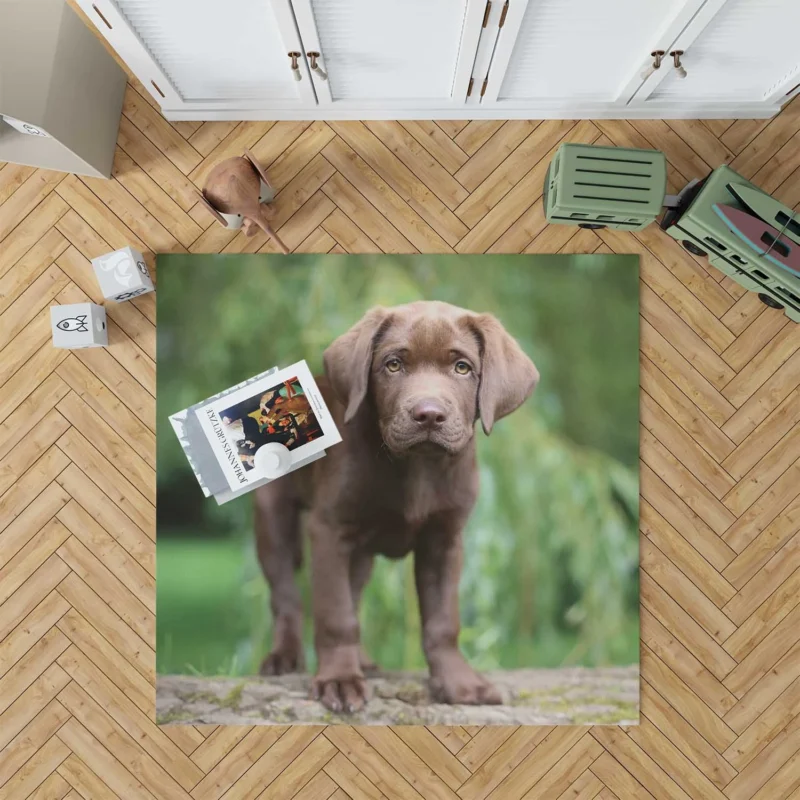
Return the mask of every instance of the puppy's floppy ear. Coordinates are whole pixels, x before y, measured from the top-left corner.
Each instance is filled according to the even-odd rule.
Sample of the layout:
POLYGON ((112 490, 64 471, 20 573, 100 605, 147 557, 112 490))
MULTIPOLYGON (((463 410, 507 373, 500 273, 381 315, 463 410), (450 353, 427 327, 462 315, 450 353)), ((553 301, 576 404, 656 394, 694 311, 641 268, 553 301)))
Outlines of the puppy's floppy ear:
POLYGON ((495 422, 518 408, 532 393, 539 379, 539 372, 529 357, 524 353, 515 339, 510 336, 498 320, 489 313, 472 317, 471 324, 482 345, 482 361, 480 383, 478 391, 478 409, 484 432, 489 435, 495 422))
POLYGON ((388 322, 390 317, 386 308, 375 307, 347 332, 336 339, 324 352, 323 359, 325 373, 336 395, 345 407, 344 423, 348 423, 353 418, 366 397, 375 341, 388 322))

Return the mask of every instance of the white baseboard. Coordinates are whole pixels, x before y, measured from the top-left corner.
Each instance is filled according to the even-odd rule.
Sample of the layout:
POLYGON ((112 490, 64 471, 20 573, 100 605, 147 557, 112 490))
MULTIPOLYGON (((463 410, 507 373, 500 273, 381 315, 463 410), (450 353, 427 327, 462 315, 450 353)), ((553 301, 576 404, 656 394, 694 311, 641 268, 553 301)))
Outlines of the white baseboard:
POLYGON ((311 108, 263 109, 223 109, 206 106, 194 108, 161 109, 169 121, 221 120, 383 120, 406 119, 432 120, 441 119, 659 119, 768 119, 779 113, 782 106, 760 103, 740 104, 700 104, 628 106, 624 107, 604 105, 590 106, 542 106, 519 108, 503 107, 483 108, 476 105, 472 106, 433 108, 381 108, 377 107, 343 108, 332 106, 311 108))

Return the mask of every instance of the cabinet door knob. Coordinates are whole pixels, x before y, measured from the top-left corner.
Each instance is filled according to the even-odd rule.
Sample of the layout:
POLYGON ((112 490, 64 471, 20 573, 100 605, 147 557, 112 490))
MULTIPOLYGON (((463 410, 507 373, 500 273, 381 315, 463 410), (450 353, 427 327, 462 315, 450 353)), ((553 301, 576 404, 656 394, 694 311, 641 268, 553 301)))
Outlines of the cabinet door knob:
POLYGON ((665 52, 666 51, 656 50, 651 53, 651 57, 653 58, 653 63, 646 68, 641 74, 642 80, 647 80, 654 72, 660 68, 665 52))
POLYGON ((295 81, 302 81, 302 75, 299 66, 298 59, 303 55, 299 52, 293 51, 288 53, 291 60, 291 64, 290 64, 293 75, 295 81))
POLYGON ((681 57, 685 52, 682 50, 675 50, 670 52, 670 56, 673 56, 674 66, 677 71, 677 74, 680 79, 683 79, 687 77, 687 72, 681 62, 681 57))
POLYGON ((306 54, 310 61, 310 67, 311 71, 317 74, 322 81, 327 81, 328 77, 327 73, 318 65, 317 60, 321 55, 319 52, 311 51, 306 54))

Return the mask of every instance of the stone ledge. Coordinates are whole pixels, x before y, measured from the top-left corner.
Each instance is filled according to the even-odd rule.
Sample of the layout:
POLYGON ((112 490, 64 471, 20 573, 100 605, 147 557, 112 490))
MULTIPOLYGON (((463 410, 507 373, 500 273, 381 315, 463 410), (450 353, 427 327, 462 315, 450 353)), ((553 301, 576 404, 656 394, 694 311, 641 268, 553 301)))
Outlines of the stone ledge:
POLYGON ((426 674, 406 672, 384 673, 367 679, 370 699, 364 711, 352 715, 334 714, 309 697, 310 676, 305 673, 266 678, 201 677, 182 675, 159 675, 157 681, 157 721, 161 724, 171 723, 241 725, 265 724, 438 725, 551 725, 638 724, 639 674, 638 666, 627 667, 497 671, 485 675, 501 690, 505 705, 487 706, 449 705, 432 702, 426 674))

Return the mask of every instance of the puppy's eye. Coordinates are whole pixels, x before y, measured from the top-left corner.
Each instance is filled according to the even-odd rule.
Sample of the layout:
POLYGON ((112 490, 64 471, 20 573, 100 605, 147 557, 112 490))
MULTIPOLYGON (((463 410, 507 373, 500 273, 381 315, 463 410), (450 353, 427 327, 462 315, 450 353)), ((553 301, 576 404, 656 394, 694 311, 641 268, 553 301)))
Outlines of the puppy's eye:
POLYGON ((392 358, 387 361, 385 365, 386 369, 390 372, 395 373, 400 370, 402 365, 400 360, 396 358, 392 358))
POLYGON ((456 362, 454 368, 457 374, 461 375, 465 375, 469 374, 472 370, 471 366, 466 362, 461 360, 456 362))

